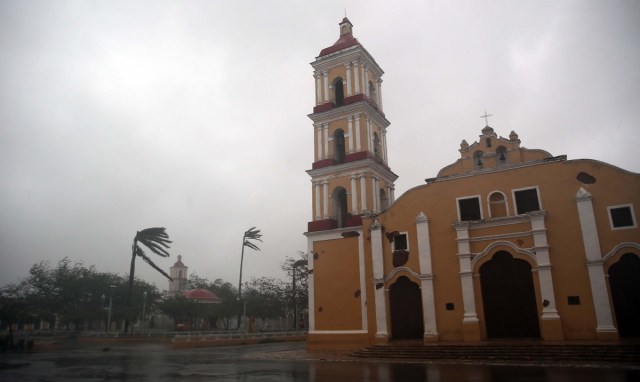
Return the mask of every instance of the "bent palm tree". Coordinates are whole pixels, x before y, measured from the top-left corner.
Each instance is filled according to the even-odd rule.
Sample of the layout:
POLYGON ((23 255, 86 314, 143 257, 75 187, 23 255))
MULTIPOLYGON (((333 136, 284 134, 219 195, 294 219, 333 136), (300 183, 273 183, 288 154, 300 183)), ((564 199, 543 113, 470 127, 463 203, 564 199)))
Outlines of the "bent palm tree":
MULTIPOLYGON (((256 240, 262 242, 260 230, 256 230, 256 227, 252 227, 244 233, 243 238, 243 242, 241 256, 240 272, 239 281, 238 296, 238 300, 241 305, 242 297, 242 273, 244 252, 244 248, 247 247, 258 251, 260 250, 258 246, 249 240, 256 240)), ((242 314, 242 309, 241 307, 238 316, 238 323, 237 327, 240 328, 240 321, 242 314)))
MULTIPOLYGON (((155 254, 165 258, 170 256, 166 249, 170 248, 169 243, 172 243, 164 228, 159 228, 155 227, 142 230, 137 232, 132 245, 132 256, 129 277, 128 294, 127 305, 131 306, 135 269, 135 261, 137 256, 141 257, 144 261, 150 265, 168 279, 173 282, 171 277, 150 259, 139 244, 139 243, 145 246, 155 254)), ((128 329, 128 319, 125 322, 125 333, 128 329)))

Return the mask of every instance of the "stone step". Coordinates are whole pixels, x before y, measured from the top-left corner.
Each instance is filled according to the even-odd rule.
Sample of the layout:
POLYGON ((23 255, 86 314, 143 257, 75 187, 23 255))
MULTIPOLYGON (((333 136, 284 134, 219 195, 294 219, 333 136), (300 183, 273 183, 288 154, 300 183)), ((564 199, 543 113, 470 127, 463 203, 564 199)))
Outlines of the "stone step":
POLYGON ((640 365, 640 346, 636 345, 499 345, 409 345, 402 346, 386 345, 377 345, 372 347, 361 349, 352 353, 354 357, 367 358, 454 360, 490 360, 509 361, 582 362, 631 363, 640 365))

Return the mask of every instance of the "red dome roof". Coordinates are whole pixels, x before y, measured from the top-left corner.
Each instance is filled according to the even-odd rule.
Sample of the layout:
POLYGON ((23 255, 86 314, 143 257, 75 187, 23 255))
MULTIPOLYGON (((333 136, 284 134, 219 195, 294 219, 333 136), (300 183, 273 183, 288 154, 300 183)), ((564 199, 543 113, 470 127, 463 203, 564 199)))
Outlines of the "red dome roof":
POLYGON ((193 290, 188 290, 183 292, 184 297, 188 299, 194 300, 198 302, 207 303, 220 303, 221 299, 214 293, 208 290, 204 289, 195 289, 193 290))
POLYGON ((330 54, 355 45, 358 45, 359 43, 357 39, 353 37, 351 33, 348 33, 343 35, 331 46, 324 49, 320 52, 319 57, 330 54))

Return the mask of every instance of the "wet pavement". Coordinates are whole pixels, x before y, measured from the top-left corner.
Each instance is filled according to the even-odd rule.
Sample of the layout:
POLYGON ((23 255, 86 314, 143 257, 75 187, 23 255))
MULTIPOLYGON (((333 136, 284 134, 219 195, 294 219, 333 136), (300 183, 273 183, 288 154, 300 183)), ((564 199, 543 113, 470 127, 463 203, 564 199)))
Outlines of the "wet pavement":
POLYGON ((0 354, 0 381, 97 381, 112 380, 157 381, 276 381, 280 382, 307 381, 427 381, 431 382, 470 381, 514 381, 519 382, 547 381, 552 382, 578 381, 582 382, 601 381, 619 382, 626 381, 640 381, 640 366, 621 366, 583 365, 579 366, 493 365, 447 363, 411 363, 355 360, 348 357, 332 357, 328 354, 311 356, 304 351, 304 343, 298 342, 176 350, 170 350, 166 344, 148 344, 117 346, 89 346, 72 348, 62 351, 25 354, 0 354))

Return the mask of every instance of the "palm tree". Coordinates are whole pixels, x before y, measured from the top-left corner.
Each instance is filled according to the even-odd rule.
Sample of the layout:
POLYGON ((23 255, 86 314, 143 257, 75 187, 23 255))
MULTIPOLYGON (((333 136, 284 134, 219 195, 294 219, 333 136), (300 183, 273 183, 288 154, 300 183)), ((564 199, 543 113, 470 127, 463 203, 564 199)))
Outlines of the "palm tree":
MULTIPOLYGON (((137 256, 141 257, 145 261, 169 280, 173 281, 171 277, 162 269, 153 262, 147 255, 139 244, 139 243, 145 246, 155 254, 165 258, 171 256, 166 250, 172 242, 166 232, 164 227, 161 228, 157 227, 142 230, 137 232, 132 245, 132 256, 129 277, 128 294, 127 305, 130 306, 131 304, 133 290, 135 269, 135 261, 137 256)), ((125 322, 125 332, 128 332, 128 318, 125 322)))
MULTIPOLYGON (((239 278, 238 301, 241 302, 242 300, 242 274, 243 266, 244 248, 247 247, 258 251, 260 250, 258 246, 249 240, 256 240, 262 242, 260 230, 256 230, 256 227, 252 227, 244 233, 243 238, 243 242, 241 255, 240 274, 239 278)), ((238 315, 238 322, 237 327, 240 328, 240 321, 242 313, 242 304, 240 307, 240 311, 238 315)))

